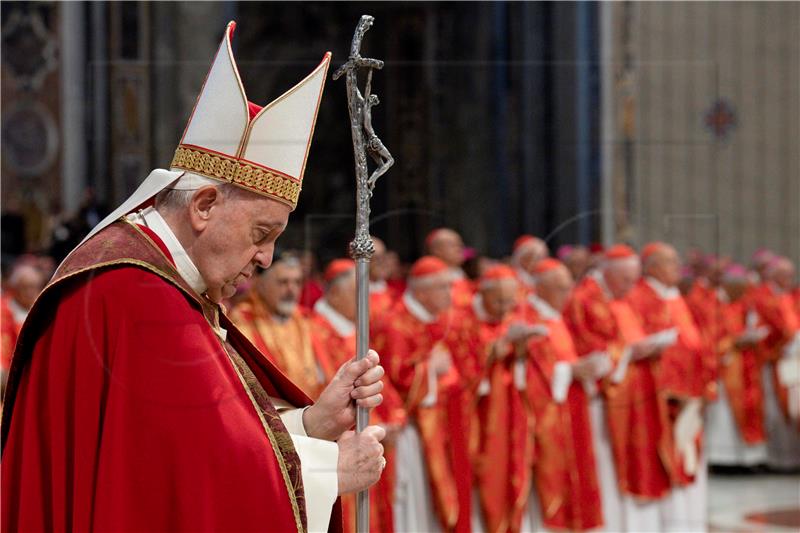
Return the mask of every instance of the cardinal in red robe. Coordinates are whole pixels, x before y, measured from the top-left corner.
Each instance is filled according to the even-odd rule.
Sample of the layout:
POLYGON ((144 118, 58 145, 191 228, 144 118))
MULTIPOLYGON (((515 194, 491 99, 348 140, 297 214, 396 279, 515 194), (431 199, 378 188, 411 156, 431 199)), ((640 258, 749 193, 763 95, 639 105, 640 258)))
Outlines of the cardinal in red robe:
POLYGON ((780 372, 781 366, 800 359, 800 318, 795 312, 791 290, 794 267, 789 259, 775 256, 763 270, 762 282, 751 289, 747 297, 752 308, 768 329, 768 335, 759 344, 757 348, 763 367, 763 376, 767 414, 769 461, 774 468, 789 469, 800 466, 800 456, 796 452, 800 444, 800 385, 797 381, 797 371, 780 372))
POLYGON ((386 352, 385 363, 390 379, 402 398, 409 421, 398 438, 397 449, 397 463, 403 467, 397 470, 397 487, 395 511, 396 531, 471 531, 471 486, 472 478, 467 445, 468 412, 460 374, 453 363, 451 336, 455 325, 450 314, 452 279, 450 267, 438 258, 426 256, 414 263, 410 272, 408 289, 391 310, 392 319, 380 334, 384 339, 376 339, 386 352))
POLYGON ((748 300, 745 296, 749 285, 747 272, 742 266, 732 265, 725 270, 717 296, 718 310, 717 338, 715 343, 718 362, 720 387, 718 400, 709 407, 707 437, 710 464, 724 466, 752 466, 765 463, 767 458, 765 423, 765 410, 760 361, 756 351, 756 344, 767 335, 767 328, 759 321, 757 313, 750 308, 748 300))
MULTIPOLYGON (((700 334, 677 286, 680 279, 680 261, 677 251, 671 246, 662 242, 653 242, 643 247, 642 256, 644 275, 626 297, 631 306, 640 318, 645 333, 654 337, 668 332, 672 338, 665 346, 659 357, 637 364, 649 366, 650 377, 643 373, 639 386, 643 391, 652 386, 650 394, 657 404, 657 423, 652 426, 655 432, 651 437, 657 449, 650 457, 653 461, 651 470, 657 470, 656 461, 666 470, 673 489, 664 501, 666 526, 671 529, 701 529, 705 527, 705 465, 702 455, 702 403, 706 384, 703 371, 703 361, 707 346, 700 334)), ((643 412, 642 416, 653 416, 643 412)))
POLYGON ((454 360, 462 380, 470 417, 471 452, 475 486, 479 497, 486 532, 517 532, 521 530, 530 489, 533 455, 533 443, 530 437, 533 430, 533 419, 524 399, 526 344, 534 332, 524 321, 518 307, 519 286, 514 269, 505 265, 494 265, 480 277, 478 292, 469 307, 458 310, 454 320, 457 332, 453 350, 454 360))
POLYGON ((640 276, 641 270, 638 256, 626 245, 615 245, 605 250, 599 269, 590 273, 576 288, 564 312, 564 319, 571 332, 579 355, 597 360, 597 373, 608 374, 601 384, 590 389, 599 389, 601 396, 592 390, 590 409, 593 434, 599 436, 608 434, 611 441, 611 451, 604 439, 595 439, 595 448, 606 529, 613 530, 651 529, 660 527, 660 512, 657 501, 667 495, 670 489, 670 479, 658 456, 659 412, 654 381, 649 360, 658 353, 658 347, 647 341, 639 319, 625 298, 640 276))
POLYGON ((570 333, 560 314, 573 288, 572 276, 566 266, 557 260, 547 258, 539 262, 533 270, 536 280, 537 293, 528 296, 524 307, 525 319, 528 323, 543 325, 546 329, 544 336, 531 339, 528 345, 529 357, 527 366, 526 395, 536 420, 534 433, 536 447, 533 479, 539 499, 543 525, 558 530, 583 531, 594 529, 603 525, 601 495, 597 477, 591 423, 583 381, 594 377, 592 362, 578 356, 570 333))

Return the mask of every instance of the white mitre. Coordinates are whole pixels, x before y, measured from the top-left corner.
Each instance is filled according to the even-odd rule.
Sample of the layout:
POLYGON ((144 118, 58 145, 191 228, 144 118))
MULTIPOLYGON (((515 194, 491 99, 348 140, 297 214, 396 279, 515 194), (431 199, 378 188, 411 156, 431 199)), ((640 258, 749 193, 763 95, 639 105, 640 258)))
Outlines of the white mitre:
POLYGON ((230 22, 207 75, 169 169, 155 169, 128 199, 90 231, 81 244, 106 227, 149 201, 166 188, 189 190, 220 182, 230 183, 286 204, 293 210, 297 204, 323 89, 332 54, 326 51, 321 62, 306 78, 264 107, 248 102, 232 51, 231 40, 236 23, 230 22))

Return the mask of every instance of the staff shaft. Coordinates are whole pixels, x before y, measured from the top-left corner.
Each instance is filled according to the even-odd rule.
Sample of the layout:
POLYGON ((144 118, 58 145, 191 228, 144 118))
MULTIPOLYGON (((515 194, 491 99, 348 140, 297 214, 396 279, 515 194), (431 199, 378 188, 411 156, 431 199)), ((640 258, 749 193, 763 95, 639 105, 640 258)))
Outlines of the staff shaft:
MULTIPOLYGON (((356 352, 358 360, 366 357, 369 347, 369 258, 357 258, 356 263, 357 293, 357 323, 356 352)), ((356 524, 358 533, 369 531, 369 490, 364 490, 357 494, 356 506, 357 510, 356 524)), ((363 407, 357 407, 356 416, 356 428, 359 433, 369 424, 369 410, 363 407)))

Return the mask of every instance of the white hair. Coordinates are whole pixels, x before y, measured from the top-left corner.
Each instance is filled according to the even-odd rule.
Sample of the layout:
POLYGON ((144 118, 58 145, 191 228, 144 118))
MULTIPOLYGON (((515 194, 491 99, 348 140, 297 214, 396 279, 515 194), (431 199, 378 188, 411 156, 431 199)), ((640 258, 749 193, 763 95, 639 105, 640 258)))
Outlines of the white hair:
POLYGON ((244 195, 250 192, 231 183, 220 181, 190 173, 185 173, 179 180, 170 187, 162 190, 155 196, 155 207, 159 212, 177 210, 183 209, 188 207, 193 197, 198 190, 207 186, 214 186, 224 198, 230 198, 240 194, 244 195))

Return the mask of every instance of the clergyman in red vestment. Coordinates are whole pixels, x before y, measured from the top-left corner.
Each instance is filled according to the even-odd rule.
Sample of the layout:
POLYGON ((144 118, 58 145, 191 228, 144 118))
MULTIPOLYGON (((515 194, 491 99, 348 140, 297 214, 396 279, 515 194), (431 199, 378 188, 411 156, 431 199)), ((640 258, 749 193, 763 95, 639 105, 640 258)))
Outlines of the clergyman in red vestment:
POLYGON ((2 420, 2 531, 341 531, 338 494, 364 489, 377 481, 383 466, 381 428, 371 427, 358 435, 350 431, 356 406, 375 407, 380 401, 382 368, 376 354, 343 365, 315 404, 236 328, 218 305, 260 266, 269 266, 275 244, 297 202, 330 54, 301 82, 264 109, 246 101, 229 42, 235 25, 230 23, 169 170, 155 169, 129 199, 98 225, 64 261, 31 310, 12 358, 2 420))
POLYGON ((536 419, 534 437, 536 447, 533 479, 543 525, 558 530, 582 531, 591 530, 603 525, 601 497, 597 475, 591 423, 589 416, 588 401, 582 381, 595 379, 594 365, 590 359, 578 357, 570 332, 563 320, 561 313, 573 288, 572 276, 566 266, 558 260, 546 258, 531 269, 536 277, 536 294, 529 294, 524 303, 525 320, 530 323, 543 325, 547 330, 546 335, 530 340, 528 347, 529 357, 527 366, 526 394, 536 419))

